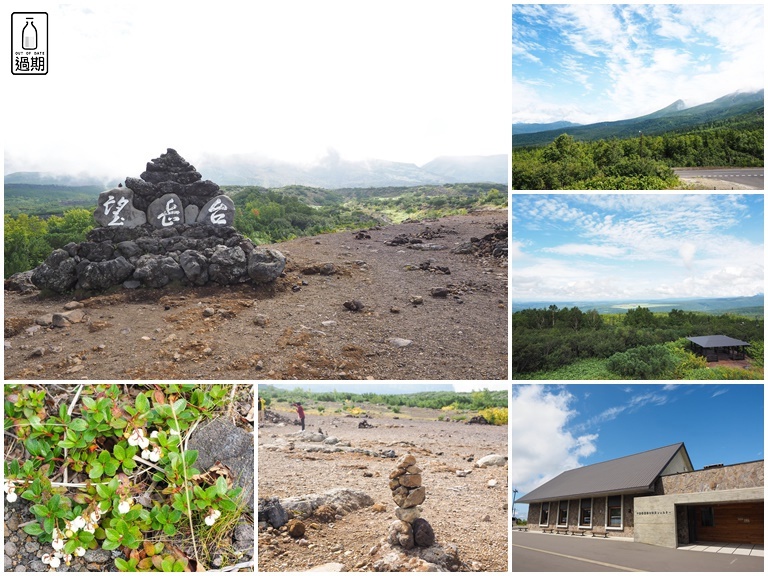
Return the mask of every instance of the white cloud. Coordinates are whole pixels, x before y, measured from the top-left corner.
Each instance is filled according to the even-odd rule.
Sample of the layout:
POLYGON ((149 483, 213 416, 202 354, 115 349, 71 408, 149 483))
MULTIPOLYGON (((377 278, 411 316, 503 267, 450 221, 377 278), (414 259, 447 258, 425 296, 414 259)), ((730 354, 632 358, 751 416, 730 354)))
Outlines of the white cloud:
POLYGON ((613 246, 605 246, 586 244, 565 244, 558 246, 544 249, 545 252, 550 252, 562 255, 573 255, 607 257, 621 257, 626 253, 625 249, 613 246))
POLYGON ((540 385, 512 385, 512 431, 512 464, 510 468, 514 487, 518 488, 521 496, 564 471, 581 466, 580 460, 590 455, 596 451, 597 434, 587 434, 576 436, 570 431, 570 425, 575 413, 572 408, 574 397, 565 389, 554 389, 540 385))

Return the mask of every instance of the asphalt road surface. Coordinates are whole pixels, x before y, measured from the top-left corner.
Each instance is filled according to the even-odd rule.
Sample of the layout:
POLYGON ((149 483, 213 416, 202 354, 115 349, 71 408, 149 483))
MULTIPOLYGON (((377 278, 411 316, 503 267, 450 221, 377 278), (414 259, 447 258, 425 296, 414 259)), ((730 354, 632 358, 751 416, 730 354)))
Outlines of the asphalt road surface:
POLYGON ((757 189, 764 189, 764 168, 714 168, 710 169, 706 168, 699 169, 683 168, 675 168, 674 171, 680 178, 708 178, 732 182, 748 186, 757 189))
POLYGON ((764 561, 763 557, 679 550, 626 541, 599 539, 587 537, 571 537, 536 533, 514 532, 512 538, 512 571, 553 572, 639 571, 672 572, 700 572, 763 571, 764 561))

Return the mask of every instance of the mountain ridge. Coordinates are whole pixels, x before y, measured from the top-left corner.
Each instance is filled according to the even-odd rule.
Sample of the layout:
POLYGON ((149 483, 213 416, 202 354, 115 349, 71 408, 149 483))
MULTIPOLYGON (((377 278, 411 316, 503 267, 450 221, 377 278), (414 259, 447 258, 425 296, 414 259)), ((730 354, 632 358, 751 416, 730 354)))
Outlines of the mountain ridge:
POLYGON ((513 135, 513 146, 538 146, 548 144, 561 134, 567 133, 578 140, 594 140, 615 137, 617 138, 635 136, 640 132, 646 135, 653 135, 675 130, 690 129, 700 125, 741 115, 756 112, 762 113, 764 102, 764 90, 753 92, 737 92, 728 94, 710 102, 687 108, 682 100, 678 100, 666 107, 646 115, 628 119, 608 122, 599 122, 571 128, 566 128, 530 134, 513 135))

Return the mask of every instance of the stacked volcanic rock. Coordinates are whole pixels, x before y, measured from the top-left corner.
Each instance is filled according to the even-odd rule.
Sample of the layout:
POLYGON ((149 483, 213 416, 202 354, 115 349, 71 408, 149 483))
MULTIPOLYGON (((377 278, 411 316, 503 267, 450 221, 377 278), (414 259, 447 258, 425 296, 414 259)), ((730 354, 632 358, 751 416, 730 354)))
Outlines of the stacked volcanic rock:
POLYGON ((168 149, 167 153, 149 162, 140 179, 127 177, 125 186, 100 193, 94 217, 99 226, 88 233, 86 242, 69 244, 55 251, 33 272, 32 281, 35 286, 61 293, 74 289, 91 290, 105 290, 114 286, 159 288, 174 281, 199 286, 213 282, 223 285, 246 283, 259 284, 273 282, 285 268, 285 258, 278 250, 258 248, 232 227, 235 211, 234 203, 211 181, 202 181, 200 174, 173 149, 168 149))
POLYGON ((427 493, 422 483, 422 470, 417 466, 415 456, 408 454, 399 459, 396 463, 396 468, 391 472, 389 485, 394 500, 397 505, 395 512, 397 519, 389 526, 388 541, 391 546, 399 546, 409 550, 415 546, 426 547, 432 546, 435 542, 434 533, 429 523, 420 517, 421 511, 419 504, 424 502, 427 493))

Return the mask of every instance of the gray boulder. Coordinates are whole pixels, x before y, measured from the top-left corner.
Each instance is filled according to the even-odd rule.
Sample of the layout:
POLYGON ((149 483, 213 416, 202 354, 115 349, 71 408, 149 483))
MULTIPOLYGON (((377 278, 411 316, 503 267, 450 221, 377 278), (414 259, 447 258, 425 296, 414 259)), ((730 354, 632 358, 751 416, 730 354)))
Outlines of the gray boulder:
POLYGON ((253 248, 248 255, 247 274, 254 282, 261 283, 269 283, 275 281, 284 270, 286 263, 286 259, 284 255, 277 250, 269 248, 253 248))
POLYGON ((144 255, 139 258, 133 273, 133 278, 137 280, 141 280, 144 285, 153 288, 159 288, 166 285, 173 280, 184 278, 184 272, 177 262, 169 256, 164 256, 144 255))
POLYGON ((136 208, 133 203, 134 193, 130 188, 114 188, 100 194, 97 203, 97 208, 94 214, 94 218, 100 226, 109 227, 117 227, 132 228, 140 226, 146 223, 146 215, 143 211, 136 208))
POLYGON ((134 266, 127 261, 123 256, 117 258, 101 262, 92 262, 82 261, 77 267, 78 280, 77 287, 82 289, 91 290, 103 290, 115 285, 118 285, 130 277, 134 270, 134 266))
POLYGON ((203 254, 195 250, 185 250, 179 257, 179 264, 190 283, 201 286, 206 284, 209 280, 208 269, 208 261, 203 254))
POLYGON ((172 227, 183 223, 183 211, 181 199, 177 194, 165 194, 152 202, 147 209, 147 221, 159 229, 172 227))
POLYGON ((81 258, 86 259, 92 262, 100 262, 112 259, 114 254, 114 250, 111 242, 106 241, 104 242, 84 242, 79 245, 77 253, 81 258))
POLYGON ((245 253, 239 246, 231 248, 222 245, 218 245, 211 257, 208 272, 210 280, 223 285, 237 284, 247 280, 247 259, 245 253))
POLYGON ((74 258, 70 257, 67 251, 60 249, 55 249, 43 263, 34 270, 31 280, 34 285, 42 289, 48 289, 58 293, 62 293, 71 290, 77 282, 76 262, 74 258))
POLYGON ((208 201, 200 211, 196 221, 219 226, 231 226, 234 220, 235 208, 233 201, 227 195, 219 195, 208 201))

